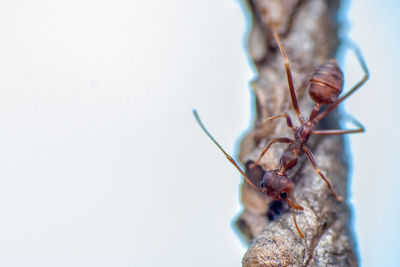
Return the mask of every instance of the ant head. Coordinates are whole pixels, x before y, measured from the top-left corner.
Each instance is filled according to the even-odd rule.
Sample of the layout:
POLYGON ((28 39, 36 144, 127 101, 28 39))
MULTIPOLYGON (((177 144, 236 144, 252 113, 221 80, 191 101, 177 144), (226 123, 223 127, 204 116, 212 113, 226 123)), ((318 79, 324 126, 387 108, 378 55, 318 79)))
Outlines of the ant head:
POLYGON ((293 186, 293 184, 291 180, 285 175, 280 175, 276 173, 273 171, 266 171, 260 184, 260 185, 264 192, 275 200, 283 200, 287 201, 292 192, 293 186))
POLYGON ((329 60, 316 69, 310 80, 309 94, 314 101, 319 104, 324 105, 330 104, 335 102, 340 94, 342 90, 343 84, 343 74, 336 61, 334 60, 329 60))

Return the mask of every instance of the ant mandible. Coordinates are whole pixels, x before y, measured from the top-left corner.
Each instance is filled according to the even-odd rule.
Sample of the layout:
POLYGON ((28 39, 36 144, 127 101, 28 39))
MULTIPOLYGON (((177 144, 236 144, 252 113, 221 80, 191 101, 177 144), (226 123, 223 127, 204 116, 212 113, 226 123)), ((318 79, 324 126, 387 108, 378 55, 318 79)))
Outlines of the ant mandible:
POLYGON ((353 45, 351 45, 360 64, 364 72, 364 77, 345 94, 339 98, 343 85, 343 75, 341 70, 335 60, 329 60, 316 69, 309 82, 309 93, 315 105, 307 121, 300 111, 293 83, 289 62, 276 29, 272 26, 272 33, 278 45, 283 58, 293 107, 301 125, 297 127, 293 125, 291 118, 287 112, 268 118, 263 124, 264 125, 270 121, 279 118, 285 118, 287 126, 294 131, 294 139, 286 138, 276 138, 271 140, 254 163, 250 165, 250 169, 256 166, 274 143, 284 143, 289 144, 282 154, 278 168, 275 170, 267 170, 264 175, 260 184, 261 189, 255 186, 234 160, 218 143, 207 130, 201 121, 196 110, 192 110, 194 115, 201 128, 225 155, 230 162, 236 167, 243 176, 247 183, 256 190, 264 193, 276 200, 283 200, 287 202, 292 209, 293 220, 297 231, 300 237, 304 239, 304 236, 297 224, 295 216, 295 210, 303 210, 303 208, 295 202, 292 191, 294 186, 292 180, 285 174, 296 165, 303 151, 311 163, 314 169, 327 185, 333 195, 338 201, 342 202, 343 198, 336 193, 327 179, 318 166, 311 151, 306 145, 308 140, 311 135, 339 135, 364 132, 364 128, 361 124, 356 122, 358 129, 346 130, 339 129, 335 130, 314 130, 314 128, 320 120, 326 116, 367 81, 369 77, 369 73, 365 62, 358 48, 353 45), (325 105, 329 105, 325 110, 320 113, 320 108, 325 105))

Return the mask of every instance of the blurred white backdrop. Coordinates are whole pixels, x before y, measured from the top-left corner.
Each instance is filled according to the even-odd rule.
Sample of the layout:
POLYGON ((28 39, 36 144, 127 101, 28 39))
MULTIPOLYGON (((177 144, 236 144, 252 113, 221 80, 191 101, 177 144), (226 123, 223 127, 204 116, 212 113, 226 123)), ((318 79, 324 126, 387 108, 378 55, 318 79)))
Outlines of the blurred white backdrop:
MULTIPOLYGON (((0 215, 0 266, 239 266, 245 248, 231 225, 240 210, 238 191, 242 178, 200 130, 191 113, 192 108, 197 108, 208 128, 230 153, 236 154, 239 137, 249 128, 252 107, 249 82, 254 76, 246 55, 245 36, 249 22, 239 1, 216 0, 190 1, 169 0, 129 1, 25 1, 17 0, 0 3, 0 215)), ((366 125, 367 133, 348 138, 353 156, 352 201, 354 205, 354 221, 363 266, 395 266, 400 263, 397 257, 400 219, 397 203, 399 162, 395 152, 400 149, 396 138, 398 134, 399 94, 396 86, 399 57, 397 51, 400 35, 398 15, 400 4, 394 0, 353 2, 345 13, 351 23, 347 26, 351 37, 361 46, 371 73, 371 81, 346 103, 346 109, 366 125)), ((355 59, 349 55, 344 73, 350 84, 362 75, 355 59)))

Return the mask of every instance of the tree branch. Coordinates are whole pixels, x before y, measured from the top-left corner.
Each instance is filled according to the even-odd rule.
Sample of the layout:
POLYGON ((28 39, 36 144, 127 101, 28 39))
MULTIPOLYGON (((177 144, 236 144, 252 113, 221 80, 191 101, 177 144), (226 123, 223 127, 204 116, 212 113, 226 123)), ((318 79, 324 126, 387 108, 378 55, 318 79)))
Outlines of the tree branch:
MULTIPOLYGON (((249 38, 249 46, 250 54, 258 71, 258 76, 252 83, 256 98, 257 112, 254 127, 242 141, 239 157, 246 166, 255 161, 267 142, 275 137, 293 137, 293 132, 288 128, 284 119, 278 119, 271 122, 265 127, 260 127, 261 122, 271 116, 288 111, 292 118, 296 117, 291 104, 288 84, 284 70, 283 60, 269 27, 271 22, 276 22, 285 49, 289 59, 301 111, 307 118, 313 106, 313 102, 307 92, 308 79, 315 69, 326 60, 334 57, 338 44, 337 32, 338 28, 337 16, 339 1, 305 0, 247 0, 248 6, 253 15, 253 23, 249 38)), ((272 202, 270 198, 244 183, 242 187, 242 199, 244 210, 237 220, 236 224, 247 241, 252 240, 249 248, 243 259, 243 266, 324 266, 328 265, 341 266, 356 266, 357 262, 352 234, 349 228, 350 211, 346 203, 339 203, 332 195, 325 183, 316 173, 306 157, 302 157, 298 164, 289 174, 295 184, 294 193, 297 201, 305 210, 297 213, 297 221, 305 236, 304 240, 299 237, 286 204, 272 202)), ((342 136, 312 136, 308 143, 320 168, 328 178, 338 194, 346 197, 347 173, 347 166, 342 136)), ((255 184, 259 183, 265 170, 276 169, 281 154, 286 145, 273 145, 260 163, 261 167, 246 172, 255 184)), ((338 127, 338 113, 334 112, 319 124, 320 129, 333 129, 338 127)))

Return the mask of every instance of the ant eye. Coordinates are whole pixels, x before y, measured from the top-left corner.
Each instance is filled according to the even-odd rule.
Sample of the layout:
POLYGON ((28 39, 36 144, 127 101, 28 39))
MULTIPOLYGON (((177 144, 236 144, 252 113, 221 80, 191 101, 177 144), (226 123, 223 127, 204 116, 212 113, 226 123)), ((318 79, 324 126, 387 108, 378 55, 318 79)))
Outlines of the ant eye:
POLYGON ((262 180, 260 183, 260 187, 263 188, 264 188, 264 184, 262 180))
POLYGON ((280 195, 281 199, 283 199, 287 198, 287 193, 285 192, 281 192, 280 195))

